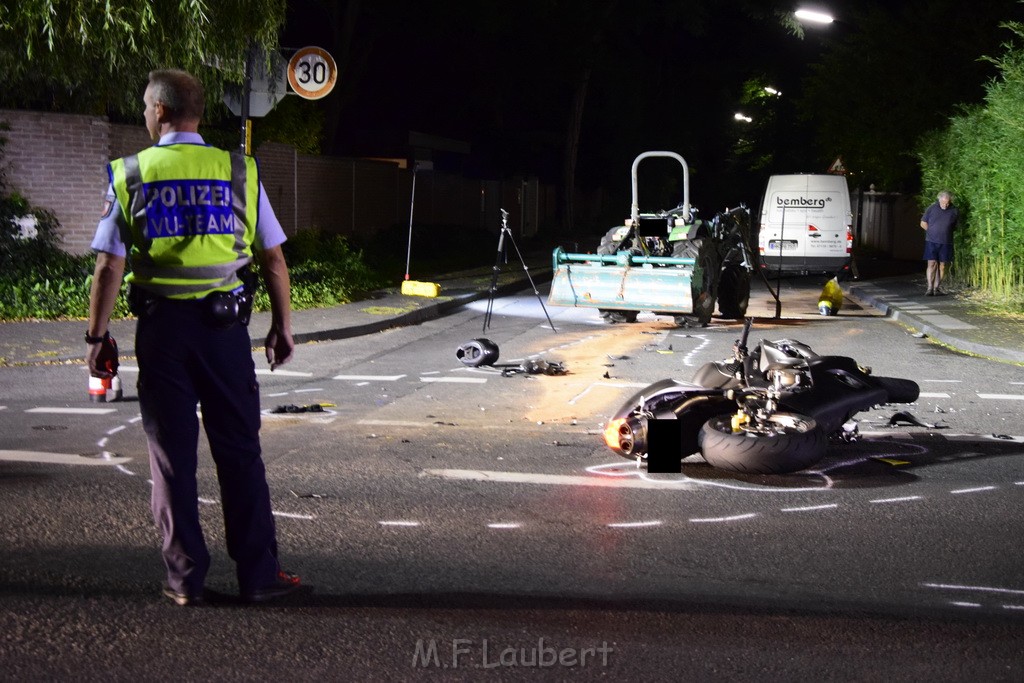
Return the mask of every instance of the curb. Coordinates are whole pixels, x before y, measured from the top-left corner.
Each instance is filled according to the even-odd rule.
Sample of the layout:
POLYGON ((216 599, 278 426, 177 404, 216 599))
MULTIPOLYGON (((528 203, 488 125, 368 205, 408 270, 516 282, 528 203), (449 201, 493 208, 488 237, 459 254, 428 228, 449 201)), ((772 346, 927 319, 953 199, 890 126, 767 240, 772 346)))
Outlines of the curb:
POLYGON ((856 286, 850 286, 849 293, 863 302, 882 312, 885 316, 926 335, 930 338, 961 352, 1011 363, 1024 365, 1024 352, 970 341, 933 326, 925 321, 882 300, 856 286))

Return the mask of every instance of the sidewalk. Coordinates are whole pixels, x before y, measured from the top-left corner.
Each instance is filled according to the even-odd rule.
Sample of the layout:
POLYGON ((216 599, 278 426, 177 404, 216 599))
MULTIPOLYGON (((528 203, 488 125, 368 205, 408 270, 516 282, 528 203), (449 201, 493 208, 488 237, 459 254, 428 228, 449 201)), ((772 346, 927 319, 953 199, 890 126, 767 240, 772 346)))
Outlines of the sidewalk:
MULTIPOLYGON (((435 298, 401 295, 399 281, 395 287, 376 291, 367 299, 327 308, 292 311, 293 336, 297 344, 348 338, 370 334, 394 327, 418 324, 441 316, 465 304, 489 297, 494 271, 493 265, 432 278, 428 281, 440 284, 440 295, 435 298)), ((77 363, 84 361, 86 320, 19 322, 0 323, 0 366, 77 363)), ((503 296, 528 287, 530 276, 539 288, 551 279, 551 254, 524 255, 529 274, 517 258, 499 268, 496 295, 503 296)), ((117 342, 121 359, 134 357, 135 320, 113 320, 108 329, 117 342)), ((271 320, 270 312, 253 313, 250 330, 254 346, 261 346, 271 320)))
MULTIPOLYGON (((914 271, 916 263, 878 263, 862 267, 862 280, 843 283, 846 294, 936 341, 961 351, 1014 364, 1024 364, 1024 318, 991 315, 969 300, 954 293, 936 297, 925 297, 923 266, 914 271)), ((485 267, 430 279, 442 286, 438 299, 401 295, 398 282, 395 287, 375 292, 372 298, 329 308, 294 311, 292 315, 293 330, 297 344, 347 338, 374 333, 393 327, 416 324, 439 317, 463 305, 489 297, 493 267, 485 267)), ((85 321, 0 323, 0 366, 82 362, 84 354, 85 321)), ((505 295, 530 286, 521 263, 514 259, 500 268, 496 294, 505 295)), ((134 320, 112 321, 109 331, 117 339, 122 358, 134 357, 134 320)), ((526 256, 529 274, 538 286, 551 280, 551 255, 537 254, 526 256)), ((254 344, 260 344, 270 322, 270 313, 256 313, 251 324, 254 344)))
POLYGON ((877 309, 902 324, 936 341, 960 351, 1009 363, 1024 364, 1024 316, 1016 318, 987 312, 975 303, 953 291, 943 296, 925 296, 926 284, 922 265, 920 274, 877 278, 844 283, 845 291, 863 304, 877 309))

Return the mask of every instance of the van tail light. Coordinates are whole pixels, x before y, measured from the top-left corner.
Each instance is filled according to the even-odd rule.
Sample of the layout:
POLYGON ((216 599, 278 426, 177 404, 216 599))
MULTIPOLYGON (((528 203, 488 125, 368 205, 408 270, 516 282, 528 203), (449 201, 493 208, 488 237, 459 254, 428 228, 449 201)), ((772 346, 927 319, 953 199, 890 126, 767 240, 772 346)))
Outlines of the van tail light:
POLYGON ((853 240, 853 235, 852 231, 849 226, 847 229, 846 242, 846 254, 852 254, 853 240))

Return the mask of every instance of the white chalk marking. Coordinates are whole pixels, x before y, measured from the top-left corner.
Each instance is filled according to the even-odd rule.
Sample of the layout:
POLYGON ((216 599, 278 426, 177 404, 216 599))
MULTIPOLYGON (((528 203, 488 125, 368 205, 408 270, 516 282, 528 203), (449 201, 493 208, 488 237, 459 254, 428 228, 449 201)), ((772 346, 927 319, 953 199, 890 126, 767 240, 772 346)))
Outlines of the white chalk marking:
POLYGON ((919 395, 920 398, 937 398, 946 399, 950 398, 950 394, 946 393, 936 392, 920 392, 919 395))
POLYGON ((1004 604, 1000 606, 1005 609, 1012 610, 1024 610, 1024 605, 1004 604))
POLYGON ((914 496, 897 497, 897 498, 880 499, 870 500, 869 503, 888 503, 903 502, 917 500, 921 499, 923 497, 914 495, 914 496))
POLYGON ((497 529, 514 529, 521 528, 521 524, 517 523, 491 523, 487 524, 488 528, 497 529))
POLYGON ((141 422, 142 418, 141 415, 139 415, 127 421, 131 424, 134 424, 140 422, 141 422))
POLYGON ((417 521, 389 520, 383 520, 378 523, 383 526, 406 527, 417 527, 421 526, 421 523, 417 521))
POLYGON ((978 393, 977 396, 982 399, 1005 400, 1024 400, 1024 395, 1018 394, 996 394, 978 393))
POLYGON ((267 397, 279 397, 288 395, 291 392, 277 392, 275 393, 267 394, 267 397))
POLYGON ((921 380, 922 382, 939 383, 961 383, 961 380, 947 379, 924 379, 926 380, 921 380))
POLYGON ((296 389, 293 393, 305 393, 320 392, 324 390, 320 388, 310 388, 308 389, 296 389))
POLYGON ((127 468, 122 465, 116 465, 116 469, 127 475, 132 476, 136 476, 136 474, 127 468))
POLYGON ((959 601, 951 601, 950 605, 961 607, 973 608, 977 608, 982 607, 980 603, 967 602, 959 601))
POLYGON ((953 490, 949 492, 952 494, 959 494, 979 492, 993 490, 997 488, 996 486, 982 486, 984 487, 978 487, 965 489, 953 490))
POLYGON ((649 385, 649 383, 611 382, 594 382, 582 392, 569 401, 569 405, 573 405, 585 396, 593 389, 596 387, 621 388, 642 388, 649 385))
POLYGON ((653 521, 635 522, 612 523, 606 524, 610 528, 640 528, 653 527, 662 525, 662 522, 657 520, 651 520, 653 521))
POLYGON ((126 429, 127 427, 123 425, 112 428, 105 433, 108 436, 110 436, 126 429))
POLYGON ((202 497, 197 497, 197 501, 202 504, 211 505, 219 504, 217 500, 202 497))
POLYGON ((792 512, 813 511, 817 510, 838 508, 838 504, 828 504, 809 506, 789 508, 783 508, 781 512, 792 512))
POLYGON ((366 419, 358 421, 356 424, 366 426, 379 426, 402 427, 407 427, 424 428, 437 426, 432 422, 405 421, 391 420, 381 420, 366 419))
POLYGON ((108 437, 103 437, 97 442, 97 446, 102 449, 106 448, 108 441, 109 441, 108 437))
POLYGON ((759 515, 757 513, 748 513, 743 514, 714 518, 692 518, 688 521, 692 523, 717 523, 735 521, 753 518, 759 515))

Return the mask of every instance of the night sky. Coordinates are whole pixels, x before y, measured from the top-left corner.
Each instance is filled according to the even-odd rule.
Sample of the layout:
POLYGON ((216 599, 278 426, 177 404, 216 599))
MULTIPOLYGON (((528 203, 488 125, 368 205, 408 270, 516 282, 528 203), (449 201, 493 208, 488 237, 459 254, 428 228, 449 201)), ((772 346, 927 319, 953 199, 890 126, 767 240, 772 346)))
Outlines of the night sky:
MULTIPOLYGON (((979 54, 993 54, 1010 35, 997 29, 999 18, 1020 15, 1020 5, 1010 0, 993 0, 982 14, 956 14, 965 3, 948 0, 868 0, 824 3, 840 20, 829 28, 808 28, 802 40, 785 29, 773 13, 796 9, 791 3, 697 0, 672 2, 599 0, 523 0, 513 3, 460 0, 363 0, 353 25, 338 20, 350 3, 291 0, 288 24, 281 40, 285 49, 319 44, 343 64, 337 89, 321 105, 327 113, 329 153, 365 155, 367 145, 410 130, 469 142, 473 154, 453 161, 456 170, 483 177, 502 177, 516 173, 536 174, 545 182, 561 184, 565 142, 576 85, 585 72, 589 77, 582 119, 576 182, 581 190, 628 197, 629 167, 636 154, 649 149, 668 149, 684 155, 692 167, 691 192, 697 205, 717 208, 758 199, 750 196, 771 172, 824 172, 833 152, 814 138, 814 124, 799 103, 805 79, 826 53, 858 33, 862 13, 874 7, 888 11, 883 28, 897 36, 888 42, 915 41, 973 70, 949 84, 921 73, 937 94, 913 94, 928 101, 913 104, 931 113, 954 114, 957 101, 980 100, 984 80, 995 72, 976 65, 979 54), (774 125, 775 167, 746 171, 734 156, 735 140, 746 133, 732 117, 739 110, 745 80, 761 77, 784 92, 774 125), (965 33, 963 21, 979 23, 969 42, 957 37, 965 33), (343 38, 345 25, 354 26, 350 43, 343 38)), ((867 87, 857 97, 864 103, 878 95, 867 87)))

